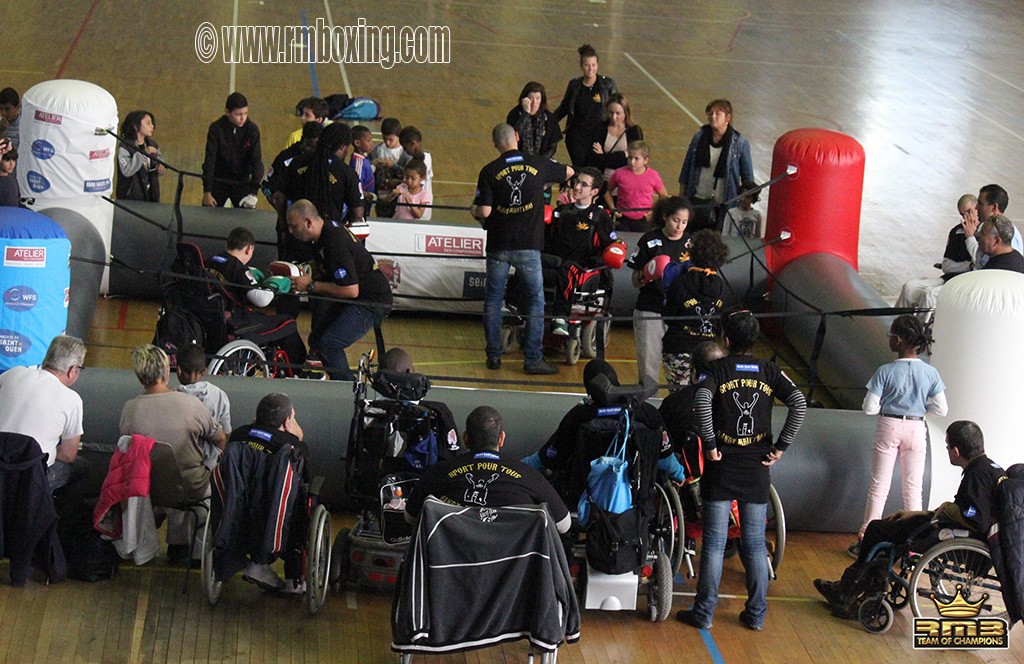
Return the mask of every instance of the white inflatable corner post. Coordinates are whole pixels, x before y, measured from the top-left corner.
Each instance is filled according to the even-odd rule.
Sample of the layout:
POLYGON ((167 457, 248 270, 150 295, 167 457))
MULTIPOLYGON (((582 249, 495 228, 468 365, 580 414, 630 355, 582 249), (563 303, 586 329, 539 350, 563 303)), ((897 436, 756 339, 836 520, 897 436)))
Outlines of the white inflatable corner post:
POLYGON ((950 464, 945 449, 945 428, 955 420, 975 421, 983 431, 987 456, 1005 468, 1024 460, 1024 432, 1019 418, 1024 401, 1024 274, 1003 270, 994 269, 971 272, 952 279, 941 290, 935 311, 934 342, 931 362, 938 370, 945 385, 949 411, 945 418, 928 417, 932 450, 931 489, 928 506, 933 509, 954 496, 961 479, 961 469, 950 464))
MULTIPOLYGON (((101 196, 112 196, 117 140, 103 130, 117 131, 118 117, 116 101, 110 93, 93 83, 75 80, 51 80, 32 86, 22 96, 21 147, 17 172, 22 196, 34 198, 35 202, 30 207, 37 211, 53 208, 66 208, 78 213, 95 227, 103 241, 109 260, 114 207, 101 196)), ((107 293, 108 271, 104 270, 100 291, 107 293)))

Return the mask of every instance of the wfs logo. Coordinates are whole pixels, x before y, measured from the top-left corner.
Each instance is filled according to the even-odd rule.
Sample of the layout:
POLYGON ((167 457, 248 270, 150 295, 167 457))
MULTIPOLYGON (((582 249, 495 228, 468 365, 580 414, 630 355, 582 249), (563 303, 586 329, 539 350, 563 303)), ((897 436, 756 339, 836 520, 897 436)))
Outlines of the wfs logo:
POLYGON ((42 139, 37 139, 31 145, 31 152, 38 160, 47 160, 52 158, 55 154, 55 149, 53 145, 47 141, 42 139))
POLYGON ((14 286, 5 291, 2 297, 4 306, 13 311, 23 311, 28 310, 35 306, 38 301, 38 294, 31 288, 27 286, 14 286))
POLYGON ((51 185, 47 178, 40 173, 30 170, 27 174, 26 178, 30 189, 34 192, 39 193, 43 192, 49 189, 51 185))
POLYGON ((15 331, 4 329, 0 329, 0 356, 9 357, 16 357, 30 350, 32 344, 29 339, 15 331))
MULTIPOLYGON (((940 618, 914 618, 914 649, 949 649, 1008 648, 1008 627, 1006 621, 1000 618, 977 618, 981 611, 987 607, 990 597, 989 593, 982 593, 977 601, 972 603, 963 595, 963 584, 956 584, 954 595, 944 602, 933 592, 929 597, 934 602, 940 618)), ((993 591, 999 593, 998 586, 993 591)))

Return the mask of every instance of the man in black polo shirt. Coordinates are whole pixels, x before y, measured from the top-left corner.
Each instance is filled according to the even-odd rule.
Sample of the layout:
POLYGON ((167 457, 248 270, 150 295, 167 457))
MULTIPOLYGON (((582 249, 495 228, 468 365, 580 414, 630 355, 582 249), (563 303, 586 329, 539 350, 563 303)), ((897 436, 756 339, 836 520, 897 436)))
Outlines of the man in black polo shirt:
POLYGON ((335 220, 326 222, 309 200, 301 199, 291 205, 286 213, 289 230, 299 242, 314 242, 316 268, 311 276, 292 277, 293 290, 318 295, 313 304, 313 320, 309 342, 311 347, 318 350, 331 379, 353 381, 355 377, 349 366, 345 349, 360 339, 391 312, 392 296, 388 280, 379 269, 374 258, 349 230, 335 220))
POLYGON ((499 124, 492 131, 493 144, 501 155, 481 169, 471 214, 480 221, 487 232, 487 275, 485 291, 484 316, 487 363, 488 369, 499 369, 502 355, 501 314, 510 267, 514 267, 523 284, 527 318, 523 349, 525 357, 524 371, 529 374, 556 374, 558 369, 544 361, 541 346, 543 331, 543 281, 540 257, 544 244, 543 192, 546 185, 567 180, 573 175, 573 169, 543 157, 525 154, 517 149, 518 135, 509 124, 499 124))
POLYGON ((994 518, 994 491, 1001 477, 1005 474, 1002 468, 985 455, 983 432, 976 423, 965 420, 952 422, 946 431, 946 448, 950 464, 963 468, 962 480, 952 502, 945 502, 930 512, 898 512, 886 518, 870 521, 862 541, 857 561, 848 567, 839 581, 814 580, 815 588, 826 598, 834 616, 847 619, 856 619, 856 598, 865 591, 867 556, 878 543, 889 542, 901 548, 915 531, 930 523, 935 525, 935 534, 941 528, 960 528, 968 530, 973 537, 984 540, 994 518))
POLYGON ((466 424, 465 442, 470 452, 429 467, 419 482, 415 484, 407 500, 405 515, 408 523, 416 523, 426 497, 431 495, 450 504, 477 507, 501 507, 515 505, 545 503, 560 533, 566 533, 570 524, 569 511, 551 484, 534 468, 500 454, 505 438, 501 416, 494 408, 480 405, 469 414, 466 424))

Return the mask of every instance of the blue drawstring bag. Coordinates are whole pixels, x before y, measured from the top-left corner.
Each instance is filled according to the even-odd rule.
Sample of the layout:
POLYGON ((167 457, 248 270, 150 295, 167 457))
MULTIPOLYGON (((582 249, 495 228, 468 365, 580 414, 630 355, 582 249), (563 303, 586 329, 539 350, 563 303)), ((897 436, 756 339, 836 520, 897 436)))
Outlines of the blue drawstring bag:
POLYGON ((605 455, 592 461, 586 490, 581 497, 578 507, 578 518, 581 524, 586 525, 589 520, 591 504, 603 511, 615 515, 624 513, 633 507, 626 452, 630 426, 628 411, 623 410, 624 425, 616 434, 605 455))

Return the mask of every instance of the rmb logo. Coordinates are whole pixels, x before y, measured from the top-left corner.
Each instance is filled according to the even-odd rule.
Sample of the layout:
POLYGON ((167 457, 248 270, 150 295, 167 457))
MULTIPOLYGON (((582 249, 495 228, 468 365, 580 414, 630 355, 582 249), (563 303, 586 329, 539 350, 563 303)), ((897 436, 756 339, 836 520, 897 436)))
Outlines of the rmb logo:
POLYGON ((948 601, 944 601, 932 593, 929 597, 934 603, 940 618, 914 618, 914 649, 955 649, 1008 648, 1008 626, 1006 621, 1000 618, 977 618, 991 596, 987 593, 982 593, 977 601, 972 603, 963 595, 963 584, 957 584, 955 594, 948 601))

